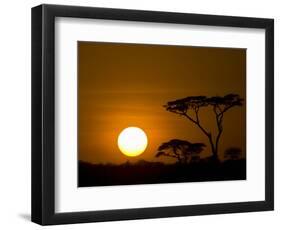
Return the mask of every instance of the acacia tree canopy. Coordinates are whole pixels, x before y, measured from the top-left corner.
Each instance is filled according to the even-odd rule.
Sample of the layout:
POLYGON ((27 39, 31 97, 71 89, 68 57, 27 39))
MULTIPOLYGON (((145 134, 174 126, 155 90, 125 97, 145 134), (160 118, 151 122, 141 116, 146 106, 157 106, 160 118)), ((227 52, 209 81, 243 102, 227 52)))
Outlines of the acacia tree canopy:
POLYGON ((193 109, 200 109, 198 108, 209 106, 209 105, 218 107, 221 113, 225 112, 225 111, 234 106, 239 106, 243 105, 243 101, 244 101, 239 95, 235 94, 228 94, 223 97, 217 96, 212 97, 200 96, 192 96, 177 100, 168 102, 164 107, 165 107, 167 111, 173 112, 178 114, 182 114, 182 115, 186 114, 188 110, 193 109))
POLYGON ((241 153, 242 153, 241 149, 236 147, 231 147, 227 149, 226 149, 224 153, 224 157, 227 159, 232 159, 230 160, 239 159, 237 158, 241 157, 241 153))
POLYGON ((202 152, 205 146, 205 144, 201 143, 191 143, 188 141, 176 139, 173 139, 160 145, 157 152, 156 157, 164 156, 174 158, 176 158, 179 163, 187 163, 188 159, 191 159, 191 156, 197 155, 202 152))

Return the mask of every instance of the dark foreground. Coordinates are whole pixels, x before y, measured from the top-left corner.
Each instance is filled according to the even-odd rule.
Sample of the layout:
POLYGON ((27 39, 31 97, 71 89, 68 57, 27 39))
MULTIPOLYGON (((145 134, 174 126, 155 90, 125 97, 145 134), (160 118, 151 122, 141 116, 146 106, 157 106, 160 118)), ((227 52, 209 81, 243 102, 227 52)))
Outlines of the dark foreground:
POLYGON ((157 162, 140 161, 136 163, 126 163, 118 165, 100 164, 93 164, 82 162, 80 160, 78 167, 78 186, 81 187, 100 186, 119 185, 142 184, 168 183, 185 182, 215 181, 232 180, 246 180, 246 160, 230 160, 221 163, 199 162, 187 165, 171 164, 170 165, 157 162))

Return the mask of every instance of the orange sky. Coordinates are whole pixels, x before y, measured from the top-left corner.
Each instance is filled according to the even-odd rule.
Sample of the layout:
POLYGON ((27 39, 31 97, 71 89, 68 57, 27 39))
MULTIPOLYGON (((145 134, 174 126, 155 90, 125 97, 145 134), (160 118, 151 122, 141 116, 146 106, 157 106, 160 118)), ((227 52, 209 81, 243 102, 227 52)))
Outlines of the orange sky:
MULTIPOLYGON (((197 47, 109 43, 90 42, 78 42, 78 148, 79 160, 95 163, 122 163, 128 160, 133 161, 142 159, 152 161, 170 162, 164 158, 154 158, 156 151, 161 143, 177 138, 194 142, 203 142, 208 146, 203 153, 203 157, 210 155, 210 148, 206 136, 193 124, 187 120, 175 114, 166 111, 163 107, 166 102, 184 97, 201 95, 208 96, 223 96, 229 93, 236 93, 246 100, 246 49, 241 49, 197 47), (117 147, 117 139, 120 132, 128 126, 137 126, 144 130, 148 137, 148 146, 144 153, 134 159, 124 156, 117 147)), ((221 139, 219 150, 219 156, 223 155, 224 150, 229 147, 240 147, 245 155, 246 133, 246 106, 234 107, 224 115, 224 129, 221 139)), ((201 109, 201 119, 203 124, 211 130, 215 130, 215 116, 207 109, 201 109)))

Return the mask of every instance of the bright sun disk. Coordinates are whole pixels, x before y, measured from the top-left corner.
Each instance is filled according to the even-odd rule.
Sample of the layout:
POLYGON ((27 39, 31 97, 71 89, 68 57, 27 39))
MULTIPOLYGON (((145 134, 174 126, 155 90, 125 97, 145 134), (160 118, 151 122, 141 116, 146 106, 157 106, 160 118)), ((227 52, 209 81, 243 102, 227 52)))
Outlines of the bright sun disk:
POLYGON ((137 156, 143 153, 145 150, 147 146, 148 140, 147 142, 147 137, 144 131, 141 129, 137 127, 130 127, 126 128, 119 134, 118 139, 118 146, 120 150, 124 155, 132 157, 137 156))

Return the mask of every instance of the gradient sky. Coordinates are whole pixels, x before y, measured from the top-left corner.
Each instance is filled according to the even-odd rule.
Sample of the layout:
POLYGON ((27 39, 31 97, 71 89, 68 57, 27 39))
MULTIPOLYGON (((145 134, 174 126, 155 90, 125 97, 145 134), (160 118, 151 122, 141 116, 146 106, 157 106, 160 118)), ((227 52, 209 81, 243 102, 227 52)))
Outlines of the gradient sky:
MULTIPOLYGON (((240 49, 157 45, 90 42, 78 42, 78 150, 79 160, 95 163, 122 163, 128 160, 135 161, 142 159, 152 161, 173 162, 165 158, 155 158, 156 150, 161 143, 177 138, 194 142, 204 142, 208 147, 202 152, 202 157, 210 155, 210 147, 206 136, 194 124, 182 117, 166 111, 162 106, 169 101, 189 96, 223 96, 229 93, 236 93, 246 100, 246 49, 240 49), (131 126, 137 126, 144 130, 148 137, 148 146, 144 153, 135 158, 127 157, 120 152, 117 145, 117 139, 120 132, 125 128, 131 126)), ((219 156, 222 157, 225 149, 229 147, 240 147, 245 155, 246 141, 246 106, 234 107, 224 115, 224 130, 220 141, 219 156)), ((211 110, 203 108, 200 112, 203 125, 210 130, 216 130, 215 119, 211 110)))

